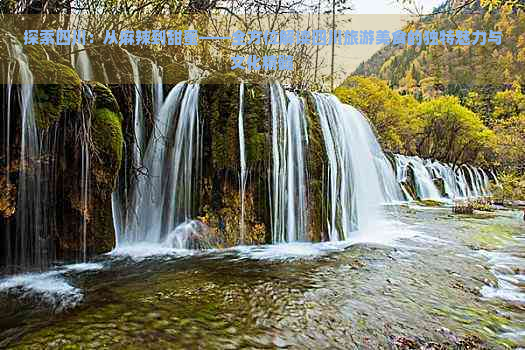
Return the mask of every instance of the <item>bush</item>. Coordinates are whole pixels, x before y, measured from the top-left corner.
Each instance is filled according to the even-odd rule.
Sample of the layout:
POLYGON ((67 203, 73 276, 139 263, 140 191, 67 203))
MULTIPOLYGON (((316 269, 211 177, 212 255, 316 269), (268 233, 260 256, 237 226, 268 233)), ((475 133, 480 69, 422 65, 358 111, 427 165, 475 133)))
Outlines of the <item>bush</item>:
POLYGON ((517 201, 521 201, 525 200, 525 174, 519 175, 514 172, 506 172, 498 175, 499 184, 492 186, 492 191, 494 200, 498 202, 517 201))

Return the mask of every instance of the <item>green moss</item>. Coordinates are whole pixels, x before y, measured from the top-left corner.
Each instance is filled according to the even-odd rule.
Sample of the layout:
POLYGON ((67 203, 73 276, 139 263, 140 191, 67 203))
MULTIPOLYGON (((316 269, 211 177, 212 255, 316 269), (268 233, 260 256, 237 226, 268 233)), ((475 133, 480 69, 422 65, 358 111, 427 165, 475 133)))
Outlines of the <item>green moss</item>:
POLYGON ((92 87, 94 93, 96 97, 95 102, 95 109, 102 109, 106 108, 113 112, 118 113, 120 110, 118 103, 116 100, 109 87, 97 82, 96 81, 92 87))
POLYGON ((428 200, 428 199, 426 200, 420 200, 417 202, 421 205, 429 207, 437 207, 442 206, 443 203, 438 201, 432 200, 428 200))
POLYGON ((237 170, 240 164, 239 157, 238 124, 239 102, 239 88, 238 81, 234 84, 218 84, 216 79, 213 75, 204 81, 201 87, 200 101, 199 99, 201 115, 205 124, 209 126, 209 133, 207 138, 208 148, 208 153, 214 169, 219 170, 237 170))
POLYGON ((121 123, 122 122, 120 114, 113 111, 107 108, 100 108, 95 110, 92 120, 91 132, 92 138, 99 160, 95 166, 94 172, 97 183, 107 185, 113 187, 122 161, 123 143, 124 142, 121 123))
POLYGON ((328 237, 323 237, 321 233, 329 231, 326 225, 328 214, 330 210, 330 203, 325 201, 325 192, 328 187, 328 177, 324 175, 327 173, 328 161, 318 113, 315 104, 315 100, 311 94, 305 94, 308 125, 308 136, 309 140, 308 149, 308 170, 310 182, 309 183, 310 191, 309 193, 311 206, 310 215, 310 238, 314 241, 319 241, 328 239, 328 237))
MULTIPOLYGON (((239 244, 240 236, 239 222, 240 218, 239 171, 240 165, 239 142, 239 128, 238 124, 240 81, 235 74, 216 74, 205 79, 202 84, 199 99, 199 110, 203 124, 203 163, 210 165, 203 169, 199 197, 200 206, 198 210, 203 219, 215 232, 220 241, 225 245, 239 244)), ((259 185, 267 183, 268 129, 267 111, 265 107, 265 94, 263 86, 246 83, 244 93, 244 128, 247 164, 250 173, 245 196, 245 221, 246 229, 244 243, 257 244, 265 242, 268 227, 269 207, 267 203, 267 190, 259 185)))
POLYGON ((473 242, 475 245, 484 249, 492 250, 500 248, 508 244, 514 240, 514 230, 504 225, 497 224, 493 224, 481 228, 481 229, 474 231, 472 235, 468 237, 468 240, 473 242))
POLYGON ((59 120, 62 112, 63 101, 64 99, 62 86, 54 84, 48 85, 37 85, 35 89, 35 116, 38 128, 47 128, 59 120))
POLYGON ((121 125, 121 116, 113 111, 106 108, 101 108, 95 110, 92 128, 92 135, 96 146, 103 152, 113 154, 114 158, 120 161, 122 158, 122 151, 123 137, 121 125))
POLYGON ((188 80, 188 69, 186 64, 178 63, 173 63, 164 67, 163 76, 163 82, 166 84, 176 84, 182 81, 188 80))
POLYGON ((264 85, 246 83, 245 88, 244 114, 245 112, 244 122, 246 145, 246 151, 247 163, 249 167, 255 167, 265 161, 269 150, 269 132, 266 105, 266 95, 264 89, 264 85))
POLYGON ((58 81, 64 82, 62 86, 64 98, 63 99, 63 110, 72 112, 80 110, 82 98, 81 97, 81 81, 78 75, 75 70, 70 67, 63 65, 59 64, 55 64, 56 68, 57 76, 58 81))
POLYGON ((26 46, 25 50, 28 57, 29 64, 34 76, 34 81, 36 85, 35 92, 35 115, 38 128, 48 128, 59 120, 63 112, 75 112, 80 110, 81 106, 81 80, 75 71, 70 67, 66 65, 52 61, 52 57, 59 55, 53 51, 55 55, 50 55, 43 46, 39 45, 33 46, 26 46))

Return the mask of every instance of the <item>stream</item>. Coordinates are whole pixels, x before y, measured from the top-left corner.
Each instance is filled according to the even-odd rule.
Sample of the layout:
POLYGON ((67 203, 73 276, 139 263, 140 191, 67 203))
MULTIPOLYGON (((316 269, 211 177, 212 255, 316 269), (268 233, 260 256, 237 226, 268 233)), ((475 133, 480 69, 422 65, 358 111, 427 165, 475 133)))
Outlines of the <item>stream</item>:
POLYGON ((389 220, 373 232, 358 234, 349 241, 336 243, 298 243, 195 252, 140 245, 122 248, 88 263, 58 266, 48 272, 13 276, 0 280, 0 347, 19 349, 174 349, 185 348, 236 349, 240 348, 345 349, 422 349, 475 348, 501 349, 525 347, 525 228, 520 212, 507 210, 469 215, 453 215, 448 207, 431 208, 412 205, 389 206, 389 220))

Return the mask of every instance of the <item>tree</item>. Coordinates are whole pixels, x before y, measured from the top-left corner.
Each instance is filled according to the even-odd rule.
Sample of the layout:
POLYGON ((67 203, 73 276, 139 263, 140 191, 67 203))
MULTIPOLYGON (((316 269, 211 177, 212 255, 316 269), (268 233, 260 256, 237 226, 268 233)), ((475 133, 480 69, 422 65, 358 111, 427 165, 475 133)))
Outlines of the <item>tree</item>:
POLYGON ((409 95, 403 96, 389 88, 385 81, 375 78, 353 76, 346 79, 342 86, 338 87, 335 91, 335 93, 343 103, 348 103, 364 112, 375 127, 379 141, 384 149, 394 152, 398 152, 412 154, 416 151, 415 146, 415 136, 420 132, 421 124, 421 120, 414 114, 418 104, 414 97, 409 95))
POLYGON ((495 121, 499 121, 509 119, 518 115, 525 112, 525 95, 521 91, 521 87, 519 83, 515 82, 513 85, 513 89, 497 92, 494 98, 494 106, 493 117, 495 121))
POLYGON ((498 176, 499 184, 493 186, 492 191, 493 197, 496 201, 501 202, 512 200, 525 200, 525 175, 520 176, 516 173, 511 171, 502 173, 498 176))
POLYGON ((470 110, 460 105, 459 98, 450 96, 444 96, 436 99, 424 102, 418 107, 418 115, 423 121, 423 131, 418 142, 418 153, 422 156, 436 159, 458 165, 465 163, 483 163, 487 160, 485 155, 490 154, 494 141, 494 133, 484 125, 479 116, 470 110))
POLYGON ((494 128, 496 135, 496 153, 499 166, 505 169, 514 169, 523 172, 525 171, 525 113, 512 116, 507 119, 499 121, 494 128))

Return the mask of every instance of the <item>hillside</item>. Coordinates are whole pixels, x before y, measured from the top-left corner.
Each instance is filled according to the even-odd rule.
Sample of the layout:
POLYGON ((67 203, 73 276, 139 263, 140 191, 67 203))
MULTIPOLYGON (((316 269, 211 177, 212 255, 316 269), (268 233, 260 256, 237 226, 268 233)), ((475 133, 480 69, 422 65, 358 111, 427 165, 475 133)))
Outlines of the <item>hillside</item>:
POLYGON ((435 11, 434 15, 427 16, 418 22, 409 25, 404 30, 457 30, 486 31, 495 30, 503 32, 501 45, 490 43, 465 46, 453 45, 421 46, 389 45, 380 50, 368 60, 360 64, 352 75, 373 76, 388 81, 390 86, 402 92, 410 93, 420 98, 433 97, 437 94, 452 94, 462 97, 475 87, 490 85, 492 92, 510 87, 514 82, 525 83, 525 11, 505 7, 490 13, 476 4, 465 6, 457 15, 443 14, 449 9, 458 6, 447 3, 435 11))
POLYGON ((488 41, 485 45, 462 46, 458 45, 413 46, 387 45, 362 64, 336 90, 336 94, 345 102, 353 105, 365 112, 374 125, 381 145, 390 151, 439 159, 446 162, 456 163, 469 162, 523 173, 525 138, 525 11, 521 3, 491 8, 484 1, 481 7, 478 3, 468 4, 456 1, 445 3, 432 14, 408 25, 404 30, 437 30, 502 31, 501 46, 488 41))

